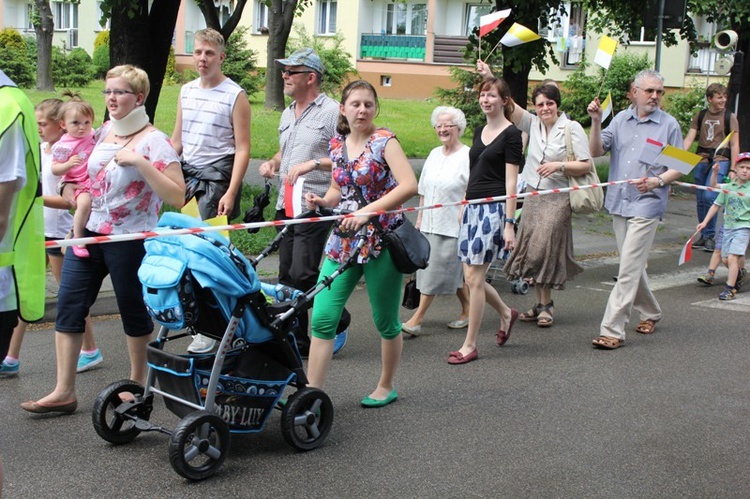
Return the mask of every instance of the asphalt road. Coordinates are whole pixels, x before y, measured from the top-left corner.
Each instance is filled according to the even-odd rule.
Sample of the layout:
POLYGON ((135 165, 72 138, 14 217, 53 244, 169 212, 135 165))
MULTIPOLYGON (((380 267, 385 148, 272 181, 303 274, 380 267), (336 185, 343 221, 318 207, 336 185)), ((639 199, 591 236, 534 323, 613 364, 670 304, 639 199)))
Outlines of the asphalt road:
MULTIPOLYGON (((397 383, 400 399, 384 409, 362 409, 358 401, 373 389, 379 373, 379 351, 365 290, 357 288, 349 304, 354 318, 349 344, 335 357, 326 389, 335 406, 335 422, 326 445, 309 453, 299 453, 283 442, 276 413, 262 433, 233 437, 229 456, 217 476, 197 484, 178 477, 169 464, 167 436, 155 433, 142 434, 131 444, 115 447, 98 438, 91 425, 91 408, 101 388, 127 375, 125 340, 117 318, 98 318, 94 327, 106 361, 101 368, 78 376, 79 409, 74 415, 57 417, 34 416, 20 411, 19 402, 45 394, 53 387, 55 368, 53 337, 49 327, 28 333, 24 345, 21 376, 0 381, 0 453, 6 465, 6 498, 183 497, 655 497, 750 497, 750 479, 747 472, 750 446, 748 377, 750 350, 747 334, 750 292, 741 293, 736 301, 724 304, 715 299, 720 289, 698 287, 694 278, 708 262, 708 253, 698 252, 690 264, 677 268, 674 248, 654 250, 648 269, 665 317, 652 336, 629 333, 624 347, 611 352, 591 348, 616 271, 614 259, 586 259, 586 271, 563 292, 555 293, 555 324, 550 330, 519 322, 506 346, 499 348, 493 342, 498 320, 488 309, 479 340, 480 360, 459 367, 446 364, 447 353, 459 347, 464 333, 444 327, 459 310, 454 297, 437 298, 423 326, 428 335, 406 341, 397 383)), ((493 282, 511 305, 524 310, 532 304, 531 297, 511 294, 508 282, 498 278, 493 282)), ((172 429, 178 419, 158 400, 151 420, 172 429)), ((404 321, 411 312, 402 310, 404 321)))

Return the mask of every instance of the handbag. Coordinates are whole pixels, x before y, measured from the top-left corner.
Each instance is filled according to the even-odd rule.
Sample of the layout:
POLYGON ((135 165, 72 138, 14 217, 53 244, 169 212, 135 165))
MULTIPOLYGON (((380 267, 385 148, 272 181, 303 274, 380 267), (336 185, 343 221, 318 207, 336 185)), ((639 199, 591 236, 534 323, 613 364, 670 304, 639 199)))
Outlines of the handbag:
MULTIPOLYGON (((593 213, 601 210, 604 204, 604 194, 601 186, 591 188, 576 190, 571 190, 569 194, 572 213, 583 214, 593 213)), ((571 176, 568 177, 569 187, 576 187, 584 185, 599 184, 600 182, 596 169, 592 161, 589 173, 577 177, 571 176)), ((564 130, 566 146, 566 161, 575 161, 576 159, 573 151, 571 134, 569 128, 569 124, 566 124, 564 130)))
MULTIPOLYGON (((372 224, 380 234, 383 245, 388 249, 395 266, 398 271, 405 274, 410 274, 427 267, 430 254, 430 244, 426 237, 404 216, 400 225, 393 229, 384 229, 377 217, 372 219, 372 224)), ((354 183, 354 187, 362 205, 367 205, 366 201, 359 186, 354 183)))
MULTIPOLYGON (((395 266, 401 273, 410 274, 419 269, 425 269, 428 265, 430 253, 430 244, 426 237, 404 216, 403 223, 394 229, 384 230, 381 234, 381 239, 389 251, 395 266)), ((374 225, 379 226, 379 221, 375 220, 374 225)))
POLYGON ((416 281, 413 277, 406 282, 404 289, 402 303, 403 307, 409 310, 414 310, 419 306, 421 294, 416 285, 416 281))

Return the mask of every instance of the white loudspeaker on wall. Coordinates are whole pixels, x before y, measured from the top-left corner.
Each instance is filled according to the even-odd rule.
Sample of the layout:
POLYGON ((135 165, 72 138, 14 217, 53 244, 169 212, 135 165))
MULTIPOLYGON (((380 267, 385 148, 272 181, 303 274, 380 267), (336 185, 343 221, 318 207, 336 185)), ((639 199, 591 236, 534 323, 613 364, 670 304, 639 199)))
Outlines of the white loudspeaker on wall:
POLYGON ((733 30, 725 30, 717 33, 714 39, 714 46, 720 50, 732 50, 736 46, 738 38, 738 34, 733 30))
POLYGON ((733 57, 729 56, 725 56, 717 59, 714 66, 714 71, 719 75, 724 76, 728 75, 731 71, 734 61, 733 57))

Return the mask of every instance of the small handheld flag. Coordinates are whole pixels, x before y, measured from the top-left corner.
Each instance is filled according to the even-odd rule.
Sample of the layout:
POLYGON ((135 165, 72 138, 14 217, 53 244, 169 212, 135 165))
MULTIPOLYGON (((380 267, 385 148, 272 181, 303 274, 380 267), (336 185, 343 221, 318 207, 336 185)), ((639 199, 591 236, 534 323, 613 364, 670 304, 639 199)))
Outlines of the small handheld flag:
POLYGON ((480 23, 479 36, 480 38, 498 27, 503 21, 509 17, 511 13, 511 9, 506 9, 486 15, 480 17, 480 23))
POLYGON ((667 145, 661 152, 661 153, 657 158, 658 163, 669 168, 677 170, 684 174, 689 174, 692 170, 703 158, 700 156, 670 145, 667 145))
POLYGON ((612 113, 613 109, 611 92, 608 92, 607 96, 601 105, 602 111, 602 122, 606 120, 612 113))
POLYGON ((729 143, 732 137, 735 132, 734 131, 730 131, 729 133, 719 145, 716 149, 714 155, 714 156, 718 155, 718 152, 726 147, 729 143))
POLYGON ((692 259, 692 245, 694 237, 700 233, 697 230, 688 240, 682 249, 678 262, 678 266, 688 262, 692 259))
POLYGON ((503 37, 500 42, 507 47, 512 47, 540 39, 540 36, 529 29, 515 22, 503 37))
POLYGON ((595 63, 607 70, 609 67, 618 44, 616 40, 605 35, 600 41, 594 60, 595 63))

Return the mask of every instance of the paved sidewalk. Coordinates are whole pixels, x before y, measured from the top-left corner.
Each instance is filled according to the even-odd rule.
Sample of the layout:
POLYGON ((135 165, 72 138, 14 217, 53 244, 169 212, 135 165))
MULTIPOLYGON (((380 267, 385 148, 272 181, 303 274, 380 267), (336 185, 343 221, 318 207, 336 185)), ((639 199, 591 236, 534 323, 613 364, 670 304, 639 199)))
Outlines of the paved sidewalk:
MULTIPOLYGON (((657 232, 654 244, 654 249, 667 248, 675 248, 675 267, 681 247, 693 233, 697 222, 694 195, 688 189, 676 187, 665 216, 657 232)), ((573 227, 575 255, 581 261, 594 260, 601 257, 616 256, 616 245, 611 225, 611 218, 604 210, 598 213, 586 215, 574 215, 573 227)), ((92 315, 117 314, 117 309, 111 284, 108 277, 103 284, 98 300, 92 309, 92 315)), ((53 321, 56 313, 56 305, 57 283, 48 271, 47 280, 47 304, 45 312, 45 321, 53 321)), ((259 263, 257 270, 263 281, 273 281, 278 272, 278 256, 274 253, 259 263)), ((246 183, 258 185, 264 182, 257 172, 261 161, 252 160, 245 178, 246 183)), ((411 159, 411 163, 417 172, 421 169, 424 159, 411 159)), ((409 204, 416 205, 416 197, 409 204)))

